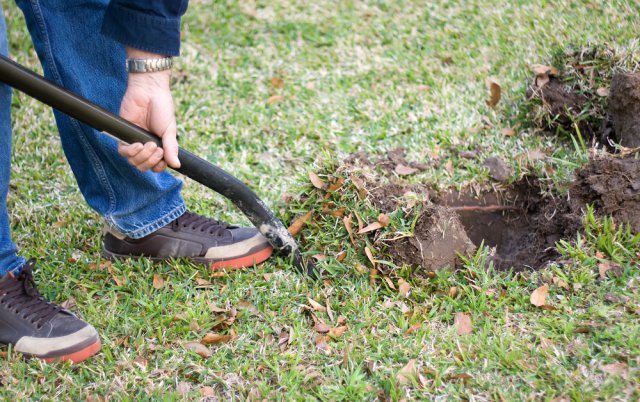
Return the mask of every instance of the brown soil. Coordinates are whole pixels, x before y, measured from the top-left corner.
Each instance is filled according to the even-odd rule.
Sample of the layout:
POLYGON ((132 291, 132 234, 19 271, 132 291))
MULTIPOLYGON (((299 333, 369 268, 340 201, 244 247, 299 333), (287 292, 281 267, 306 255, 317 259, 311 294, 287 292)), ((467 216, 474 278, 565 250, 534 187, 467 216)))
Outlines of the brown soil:
POLYGON ((413 236, 390 242, 389 251, 395 261, 415 266, 419 266, 427 271, 436 271, 448 267, 455 267, 459 261, 458 254, 467 255, 474 251, 475 247, 467 235, 465 229, 456 213, 445 207, 432 204, 424 208, 417 220, 413 236))
POLYGON ((543 196, 538 179, 526 178, 514 184, 504 191, 488 193, 478 197, 457 193, 446 194, 425 210, 418 219, 414 237, 388 242, 388 250, 395 262, 418 266, 427 271, 433 271, 457 266, 457 254, 467 255, 482 244, 492 248, 490 259, 498 269, 537 269, 559 256, 553 247, 560 239, 573 237, 580 227, 580 217, 572 213, 566 198, 543 196))
POLYGON ((570 190, 573 209, 577 211, 584 208, 585 204, 593 204, 598 213, 610 215, 619 223, 629 223, 634 232, 640 232, 640 160, 633 158, 621 158, 601 157, 590 160, 590 163, 576 172, 576 179, 570 190))
POLYGON ((617 142, 624 146, 629 148, 640 147, 640 73, 620 73, 613 76, 611 84, 610 93, 608 101, 608 110, 613 122, 617 142))

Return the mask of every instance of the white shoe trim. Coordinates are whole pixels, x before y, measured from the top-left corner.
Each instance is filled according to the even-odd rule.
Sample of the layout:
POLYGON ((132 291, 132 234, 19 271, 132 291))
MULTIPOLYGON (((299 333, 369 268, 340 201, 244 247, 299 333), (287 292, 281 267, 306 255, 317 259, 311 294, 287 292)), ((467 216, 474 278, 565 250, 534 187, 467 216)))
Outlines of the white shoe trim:
POLYGON ((212 247, 208 249, 204 257, 206 259, 223 259, 228 260, 246 255, 251 249, 262 244, 267 244, 267 239, 262 235, 258 233, 250 238, 240 242, 224 246, 212 247))
POLYGON ((42 338, 26 336, 20 338, 15 345, 14 350, 26 354, 38 356, 44 356, 56 351, 65 349, 81 343, 88 339, 97 335, 97 331, 90 325, 87 326, 76 332, 65 336, 50 338, 42 338))

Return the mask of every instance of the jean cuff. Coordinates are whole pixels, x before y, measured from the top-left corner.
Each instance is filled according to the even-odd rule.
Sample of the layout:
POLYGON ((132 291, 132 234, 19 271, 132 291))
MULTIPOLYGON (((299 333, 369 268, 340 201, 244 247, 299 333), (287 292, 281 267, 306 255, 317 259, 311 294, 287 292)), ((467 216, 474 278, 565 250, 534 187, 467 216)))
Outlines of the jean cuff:
POLYGON ((121 226, 110 217, 105 219, 107 225, 115 229, 119 232, 133 239, 139 239, 144 237, 169 224, 185 213, 187 209, 185 203, 180 203, 180 204, 161 217, 141 227, 132 229, 121 226))

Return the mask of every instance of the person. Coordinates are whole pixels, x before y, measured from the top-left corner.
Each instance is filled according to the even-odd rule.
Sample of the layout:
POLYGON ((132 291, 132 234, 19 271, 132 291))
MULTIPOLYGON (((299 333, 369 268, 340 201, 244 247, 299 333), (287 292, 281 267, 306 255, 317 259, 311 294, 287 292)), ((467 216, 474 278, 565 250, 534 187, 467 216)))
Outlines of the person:
MULTIPOLYGON (((16 0, 22 11, 35 49, 48 79, 156 134, 162 139, 162 148, 153 143, 125 145, 55 110, 54 115, 64 151, 82 194, 89 206, 103 216, 106 223, 103 240, 103 254, 110 259, 147 257, 154 260, 184 257, 217 268, 242 268, 267 260, 272 251, 266 239, 255 229, 235 226, 189 212, 181 195, 181 182, 166 171, 167 166, 179 167, 174 104, 170 90, 171 58, 180 54, 180 19, 186 10, 188 1, 96 0, 16 0)), ((100 339, 95 328, 59 306, 45 300, 40 294, 33 279, 34 262, 19 256, 11 238, 9 215, 6 202, 10 179, 11 131, 10 109, 11 89, 4 85, 0 87, 0 343, 12 345, 14 351, 46 360, 70 360, 78 363, 100 351, 100 339)), ((4 14, 0 8, 0 53, 6 56, 8 51, 4 14)))

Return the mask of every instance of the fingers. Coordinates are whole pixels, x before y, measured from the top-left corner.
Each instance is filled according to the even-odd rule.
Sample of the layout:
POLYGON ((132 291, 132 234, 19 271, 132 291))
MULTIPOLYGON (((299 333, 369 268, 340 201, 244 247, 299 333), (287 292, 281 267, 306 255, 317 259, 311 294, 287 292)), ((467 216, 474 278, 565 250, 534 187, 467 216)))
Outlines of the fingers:
POLYGON ((174 121, 167 130, 162 136, 162 140, 164 152, 164 160, 169 167, 175 168, 179 168, 181 164, 178 158, 178 154, 179 148, 176 136, 176 126, 174 121))
POLYGON ((149 142, 145 144, 137 143, 127 145, 120 143, 118 146, 118 151, 120 155, 127 158, 129 163, 134 166, 139 170, 144 172, 151 169, 155 172, 160 172, 166 169, 166 164, 163 160, 164 151, 153 142, 149 142))

